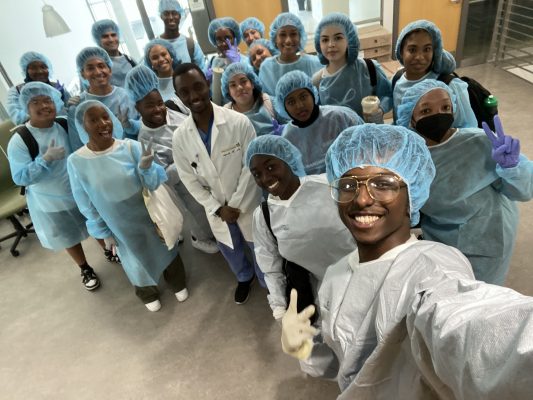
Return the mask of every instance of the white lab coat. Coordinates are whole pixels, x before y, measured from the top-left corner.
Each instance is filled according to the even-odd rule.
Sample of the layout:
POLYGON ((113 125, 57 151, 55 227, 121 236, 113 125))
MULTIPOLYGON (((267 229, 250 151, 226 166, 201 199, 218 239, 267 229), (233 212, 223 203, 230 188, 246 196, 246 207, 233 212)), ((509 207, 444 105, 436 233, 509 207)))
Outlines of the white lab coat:
POLYGON ((237 222, 246 241, 252 241, 252 216, 254 210, 260 202, 261 193, 245 163, 246 150, 249 144, 256 136, 253 126, 245 115, 213 104, 214 120, 211 136, 211 155, 209 155, 201 138, 196 125, 191 114, 174 132, 173 143, 174 160, 182 181, 188 190, 197 201, 204 206, 209 223, 216 239, 228 247, 233 248, 230 232, 227 224, 214 214, 220 207, 226 204, 241 211, 237 222))
POLYGON ((529 399, 533 390, 531 371, 533 367, 533 298, 524 296, 512 290, 474 280, 470 263, 457 249, 432 241, 417 241, 413 236, 408 242, 393 249, 374 261, 359 263, 357 250, 328 269, 319 292, 323 340, 337 356, 340 367, 337 379, 342 392, 340 399, 484 399, 529 399))

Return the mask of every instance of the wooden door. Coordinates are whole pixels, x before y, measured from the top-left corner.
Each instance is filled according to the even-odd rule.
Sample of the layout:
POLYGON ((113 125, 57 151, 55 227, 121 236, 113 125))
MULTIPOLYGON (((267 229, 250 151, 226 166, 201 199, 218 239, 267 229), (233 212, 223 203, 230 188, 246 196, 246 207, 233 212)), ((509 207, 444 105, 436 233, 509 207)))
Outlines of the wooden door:
POLYGON ((432 21, 438 26, 441 31, 443 40, 443 45, 445 49, 451 52, 456 52, 460 25, 461 9, 462 6, 461 1, 441 0, 400 0, 399 7, 398 30, 397 35, 410 22, 420 19, 424 19, 432 21))

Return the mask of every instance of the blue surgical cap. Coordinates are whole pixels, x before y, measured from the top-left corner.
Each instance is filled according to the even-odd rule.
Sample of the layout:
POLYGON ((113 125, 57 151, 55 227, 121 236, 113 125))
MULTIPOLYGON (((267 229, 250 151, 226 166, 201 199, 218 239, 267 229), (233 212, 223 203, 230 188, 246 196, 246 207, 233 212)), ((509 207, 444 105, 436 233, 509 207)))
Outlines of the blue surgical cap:
POLYGON ((382 124, 365 124, 347 128, 340 134, 327 151, 326 158, 326 171, 329 182, 339 178, 351 169, 369 166, 387 169, 400 177, 407 185, 409 201, 411 226, 415 226, 420 220, 419 211, 428 198, 431 184, 435 175, 435 168, 429 151, 423 139, 415 133, 404 127, 382 124))
POLYGON ((161 14, 165 11, 176 11, 181 15, 179 16, 183 16, 184 10, 177 0, 160 0, 159 3, 159 14, 161 14))
POLYGON ((238 62, 229 65, 225 70, 221 78, 222 94, 228 101, 232 101, 229 91, 229 82, 232 77, 238 74, 244 74, 252 83, 255 89, 262 93, 262 86, 260 81, 258 77, 251 66, 242 62, 238 62))
POLYGON ((298 30, 300 38, 300 43, 299 50, 303 50, 307 42, 307 34, 303 25, 300 19, 295 14, 288 12, 280 13, 274 20, 270 26, 270 39, 274 47, 277 48, 276 41, 276 36, 279 29, 286 26, 293 26, 298 30))
POLYGON ((250 29, 254 29, 260 33, 261 37, 264 37, 264 33, 265 29, 264 23, 258 19, 254 17, 249 17, 241 22, 239 26, 240 28, 241 36, 244 37, 245 32, 250 29))
POLYGON ((85 114, 90 108, 95 107, 103 107, 106 111, 110 117, 113 123, 113 130, 112 134, 114 138, 122 139, 124 135, 123 129, 121 124, 117 118, 106 105, 97 100, 87 100, 77 105, 75 113, 75 125, 80 139, 83 144, 87 144, 89 140, 89 135, 85 129, 84 124, 84 118, 85 114))
POLYGON ((28 102, 33 98, 37 96, 46 96, 51 98, 54 103, 57 113, 63 108, 64 104, 61 97, 61 93, 56 89, 50 85, 42 82, 34 81, 28 83, 24 85, 20 93, 19 99, 19 103, 22 109, 27 110, 28 102))
POLYGON ((355 62, 358 56, 360 43, 355 25, 351 21, 349 17, 341 13, 331 13, 324 17, 320 22, 315 32, 314 42, 318 57, 321 63, 327 65, 329 62, 322 53, 320 47, 320 37, 323 29, 329 26, 334 25, 339 26, 343 31, 348 44, 347 51, 347 63, 352 64, 355 62))
POLYGON ((313 94, 315 105, 319 102, 318 92, 316 88, 312 83, 311 78, 303 72, 298 70, 294 70, 287 73, 279 80, 276 86, 274 101, 274 105, 276 110, 280 116, 286 119, 293 119, 288 114, 285 108, 285 98, 294 91, 300 89, 308 89, 313 94))
POLYGON ((239 25, 235 19, 228 17, 221 18, 217 18, 211 21, 208 28, 208 37, 211 44, 216 47, 216 41, 215 36, 217 31, 224 28, 232 31, 236 42, 235 45, 239 45, 242 39, 240 30, 239 25))
POLYGON ((433 90, 438 89, 442 89, 446 91, 450 97, 452 105, 452 110, 456 110, 456 97, 452 90, 443 82, 432 79, 426 79, 408 88, 406 91, 397 110, 397 119, 396 124, 407 128, 411 128, 410 124, 413 112, 421 97, 433 90))
POLYGON ((35 61, 40 61, 44 63, 47 67, 49 72, 49 77, 52 76, 52 65, 50 61, 47 57, 40 53, 34 51, 30 51, 23 54, 20 59, 19 63, 23 76, 27 78, 27 69, 29 64, 35 61))
POLYGON ((449 53, 443 49, 442 37, 439 29, 433 22, 425 20, 418 20, 408 24, 401 32, 397 40, 395 52, 397 60, 403 65, 402 50, 403 41, 412 31, 421 29, 427 32, 431 37, 433 48, 433 60, 431 68, 433 71, 439 74, 451 74, 455 69, 456 65, 454 57, 449 53))
POLYGON ((169 41, 162 39, 157 38, 150 41, 146 44, 144 51, 144 59, 147 66, 153 70, 151 60, 150 62, 149 55, 150 51, 154 46, 159 45, 165 47, 173 61, 172 66, 173 71, 180 63, 181 65, 181 60, 177 56, 176 52, 173 46, 169 41))
POLYGON ((79 74, 83 70, 85 63, 90 59, 94 57, 98 58, 105 62, 109 68, 112 68, 112 62, 107 52, 99 47, 86 47, 80 51, 76 58, 76 63, 79 74))
POLYGON ((301 177, 306 175, 300 151, 291 143, 286 139, 280 136, 274 135, 263 135, 252 140, 249 145, 246 154, 246 165, 250 168, 251 159, 256 155, 268 155, 277 158, 286 163, 295 175, 301 177))
POLYGON ((141 100, 151 92, 159 89, 159 80, 155 73, 148 67, 142 64, 140 64, 128 71, 125 80, 125 88, 132 99, 135 103, 141 100))
POLYGON ((101 39, 102 35, 110 31, 116 33, 120 37, 120 31, 118 25, 113 21, 109 19, 104 19, 95 22, 92 26, 91 32, 94 40, 97 46, 101 46, 101 39))

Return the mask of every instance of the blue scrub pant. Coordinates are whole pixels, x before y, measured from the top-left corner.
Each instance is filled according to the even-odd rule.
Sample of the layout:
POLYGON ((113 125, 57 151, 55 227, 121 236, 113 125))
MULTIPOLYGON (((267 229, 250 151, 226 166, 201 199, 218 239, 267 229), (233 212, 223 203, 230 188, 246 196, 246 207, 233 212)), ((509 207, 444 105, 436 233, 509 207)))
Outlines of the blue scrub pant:
POLYGON ((222 254, 230 266, 231 269, 237 278, 238 282, 245 282, 251 280, 254 275, 254 270, 261 286, 266 287, 264 279, 264 275, 258 266, 255 257, 253 242, 246 242, 237 223, 227 223, 233 244, 233 249, 218 241, 217 244, 222 254), (253 258, 253 267, 246 257, 245 252, 245 243, 250 248, 253 258))

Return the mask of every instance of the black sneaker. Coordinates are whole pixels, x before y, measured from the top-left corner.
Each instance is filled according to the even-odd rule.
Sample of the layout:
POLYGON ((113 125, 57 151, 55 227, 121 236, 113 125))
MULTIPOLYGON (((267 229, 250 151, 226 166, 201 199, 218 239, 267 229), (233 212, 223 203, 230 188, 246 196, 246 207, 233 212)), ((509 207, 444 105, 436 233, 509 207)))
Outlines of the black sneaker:
POLYGON ((109 262, 113 262, 116 263, 121 264, 121 261, 118 255, 119 254, 113 254, 113 251, 108 249, 104 249, 104 255, 109 262))
POLYGON ((248 300, 253 282, 255 277, 254 276, 251 280, 243 282, 239 282, 237 287, 235 291, 234 299, 236 304, 244 304, 248 300))
POLYGON ((82 282, 86 289, 90 291, 97 289, 100 285, 100 283, 99 279, 92 268, 86 268, 81 270, 82 282))

